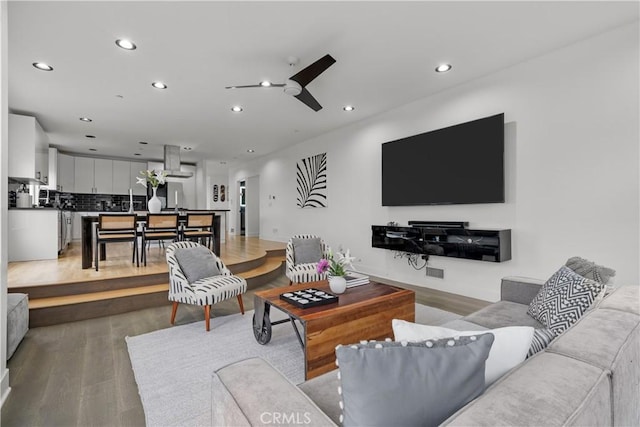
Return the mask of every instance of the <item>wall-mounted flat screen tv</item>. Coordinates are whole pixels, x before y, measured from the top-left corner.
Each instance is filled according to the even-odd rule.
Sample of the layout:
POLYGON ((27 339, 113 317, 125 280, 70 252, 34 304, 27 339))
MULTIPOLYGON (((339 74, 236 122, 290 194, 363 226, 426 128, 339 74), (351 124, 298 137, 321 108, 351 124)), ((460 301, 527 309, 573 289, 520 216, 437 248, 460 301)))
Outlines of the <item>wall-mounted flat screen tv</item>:
POLYGON ((504 113, 412 136, 382 144, 382 206, 497 203, 504 202, 504 113))

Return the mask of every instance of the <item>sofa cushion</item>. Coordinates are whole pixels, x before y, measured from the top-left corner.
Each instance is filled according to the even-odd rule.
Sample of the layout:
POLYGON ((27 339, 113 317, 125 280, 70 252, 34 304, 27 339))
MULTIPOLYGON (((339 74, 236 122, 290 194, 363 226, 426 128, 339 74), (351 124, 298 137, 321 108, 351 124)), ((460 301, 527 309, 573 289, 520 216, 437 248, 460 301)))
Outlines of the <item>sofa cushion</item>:
MULTIPOLYGON (((524 326, 513 326, 488 330, 481 333, 492 333, 495 339, 486 362, 485 371, 485 385, 489 385, 520 363, 524 361, 531 346, 534 328, 524 326)), ((396 341, 404 341, 417 342, 426 340, 475 335, 479 334, 477 330, 467 331, 458 331, 444 327, 414 324, 403 320, 393 319, 392 324, 394 335, 396 341)))
POLYGON ((212 426, 257 426, 268 425, 291 426, 299 425, 312 426, 328 426, 333 425, 332 421, 302 392, 270 364, 261 358, 250 358, 226 366, 218 370, 213 374, 212 397, 212 426))
POLYGON ((338 370, 336 369, 304 382, 298 386, 332 421, 339 425, 342 411, 339 405, 340 397, 338 393, 338 388, 340 384, 338 377, 338 370))
POLYGON ((292 243, 294 251, 294 264, 317 263, 321 259, 323 254, 322 250, 322 246, 320 238, 292 238, 292 243))
POLYGON ((335 348, 340 372, 341 390, 344 414, 343 425, 347 426, 395 426, 438 425, 453 412, 481 394, 485 387, 484 366, 495 337, 491 334, 486 333, 457 339, 434 340, 420 343, 375 342, 335 348))
POLYGON ((541 328, 545 326, 526 313, 529 306, 508 301, 498 301, 462 319, 491 329, 500 327, 513 326, 530 326, 534 328, 541 328))
POLYGON ((568 259, 565 265, 578 274, 586 278, 603 284, 607 284, 611 277, 615 276, 616 273, 614 269, 595 264, 595 263, 586 259, 576 256, 568 259))
POLYGON ((599 426, 612 425, 610 384, 607 371, 568 357, 543 352, 536 355, 494 384, 471 404, 466 406, 450 417, 443 425, 458 426, 561 426, 567 425, 580 426, 599 426))
POLYGON ((614 310, 622 311, 640 315, 640 286, 623 286, 616 289, 602 301, 599 307, 614 310))
POLYGON ((211 252, 206 248, 202 246, 197 247, 183 248, 176 249, 175 253, 175 257, 188 282, 193 283, 201 279, 220 275, 220 271, 217 266, 215 259, 211 252))
POLYGON ((558 336, 580 318, 594 302, 597 296, 602 292, 604 285, 581 276, 566 266, 562 266, 543 286, 538 294, 529 306, 527 313, 543 324, 558 336))

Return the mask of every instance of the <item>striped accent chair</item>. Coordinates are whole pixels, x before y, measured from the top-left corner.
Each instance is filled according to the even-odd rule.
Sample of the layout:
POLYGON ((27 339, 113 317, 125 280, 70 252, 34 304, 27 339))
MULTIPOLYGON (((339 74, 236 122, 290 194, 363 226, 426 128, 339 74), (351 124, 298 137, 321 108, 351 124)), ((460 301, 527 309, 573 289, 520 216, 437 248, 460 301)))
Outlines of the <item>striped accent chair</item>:
POLYGON ((302 263, 296 264, 293 243, 293 239, 320 238, 322 249, 323 258, 328 257, 328 248, 323 240, 319 236, 307 234, 300 235, 294 235, 288 242, 286 248, 286 271, 285 273, 290 282, 289 285, 296 283, 301 283, 324 280, 327 278, 326 274, 319 274, 316 269, 316 263, 302 263))
POLYGON ((166 258, 169 268, 170 284, 168 298, 173 304, 171 318, 171 322, 173 326, 179 302, 181 303, 204 306, 204 310, 206 330, 210 331, 210 313, 211 305, 237 296, 242 315, 245 312, 241 295, 247 291, 247 284, 244 278, 232 274, 219 257, 205 247, 196 242, 182 241, 170 244, 166 250, 166 258), (175 256, 176 250, 183 248, 194 248, 202 247, 207 249, 212 255, 221 274, 216 276, 208 277, 189 283, 175 256))

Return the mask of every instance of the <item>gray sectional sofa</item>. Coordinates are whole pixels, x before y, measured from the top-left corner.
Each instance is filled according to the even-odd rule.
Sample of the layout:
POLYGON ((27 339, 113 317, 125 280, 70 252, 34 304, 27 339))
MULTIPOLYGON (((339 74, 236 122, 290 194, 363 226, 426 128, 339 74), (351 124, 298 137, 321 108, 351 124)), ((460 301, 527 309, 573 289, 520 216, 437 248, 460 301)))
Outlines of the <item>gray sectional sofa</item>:
MULTIPOLYGON (((640 426, 640 286, 624 286, 615 290, 542 351, 527 359, 489 387, 485 392, 450 416, 443 424, 451 426, 496 425, 527 426, 591 426, 640 426)), ((295 386, 262 359, 248 359, 225 367, 213 374, 213 426, 237 426, 275 424, 280 425, 339 425, 340 415, 337 374, 333 371, 295 386)), ((468 316, 442 325, 457 330, 481 330, 513 325, 541 327, 538 322, 526 314, 527 308, 544 281, 512 277, 502 279, 500 301, 468 316)))

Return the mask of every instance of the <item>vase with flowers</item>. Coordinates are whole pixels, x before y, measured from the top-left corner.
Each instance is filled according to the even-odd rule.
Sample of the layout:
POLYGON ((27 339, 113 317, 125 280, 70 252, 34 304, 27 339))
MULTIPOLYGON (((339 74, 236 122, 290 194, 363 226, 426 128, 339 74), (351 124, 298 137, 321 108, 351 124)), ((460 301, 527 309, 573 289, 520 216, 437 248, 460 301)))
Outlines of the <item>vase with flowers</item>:
POLYGON ((140 176, 136 178, 137 180, 137 184, 140 184, 146 187, 150 185, 153 191, 153 195, 151 199, 150 198, 147 205, 149 213, 160 213, 161 209, 161 202, 157 195, 157 189, 159 185, 165 183, 166 173, 163 171, 147 170, 140 172, 140 176))
POLYGON ((332 292, 339 294, 344 293, 346 289, 346 280, 344 276, 346 275, 346 268, 349 267, 353 268, 352 263, 355 258, 350 256, 350 251, 343 252, 339 251, 334 254, 330 247, 328 250, 327 258, 321 259, 317 264, 317 271, 321 274, 327 274, 330 288, 332 292))

